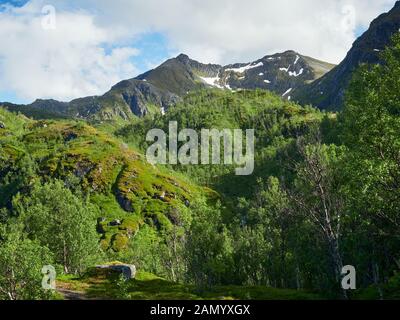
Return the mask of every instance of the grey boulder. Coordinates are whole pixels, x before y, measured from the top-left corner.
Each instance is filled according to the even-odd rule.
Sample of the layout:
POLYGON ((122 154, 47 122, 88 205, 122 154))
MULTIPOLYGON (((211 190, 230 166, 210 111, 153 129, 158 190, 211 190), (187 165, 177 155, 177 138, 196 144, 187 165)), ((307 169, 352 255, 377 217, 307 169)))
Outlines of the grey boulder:
POLYGON ((95 267, 98 269, 105 270, 109 270, 117 272, 123 275, 126 280, 134 279, 136 275, 136 269, 135 265, 129 264, 118 264, 114 265, 99 265, 95 267))

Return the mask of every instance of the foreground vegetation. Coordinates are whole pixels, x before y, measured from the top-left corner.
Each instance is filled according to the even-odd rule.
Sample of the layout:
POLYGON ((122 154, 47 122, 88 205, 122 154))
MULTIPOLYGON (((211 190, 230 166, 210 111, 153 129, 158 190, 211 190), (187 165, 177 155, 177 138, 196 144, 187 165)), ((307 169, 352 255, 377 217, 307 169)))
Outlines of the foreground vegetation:
POLYGON ((139 272, 134 280, 126 281, 120 278, 116 275, 107 277, 92 274, 82 277, 67 276, 61 277, 57 282, 57 286, 61 291, 74 292, 78 293, 81 299, 113 299, 136 300, 318 300, 322 298, 316 294, 308 293, 296 290, 282 289, 278 289, 262 286, 251 287, 241 286, 217 286, 207 290, 200 290, 194 285, 182 284, 174 283, 149 273, 143 272, 139 272))

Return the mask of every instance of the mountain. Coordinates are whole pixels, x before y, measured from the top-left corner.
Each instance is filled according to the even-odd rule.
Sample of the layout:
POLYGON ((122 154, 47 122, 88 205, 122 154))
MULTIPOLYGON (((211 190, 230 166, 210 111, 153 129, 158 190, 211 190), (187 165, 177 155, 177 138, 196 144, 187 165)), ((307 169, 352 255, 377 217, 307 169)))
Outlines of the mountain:
POLYGON ((290 100, 290 92, 303 85, 314 81, 332 69, 334 65, 301 55, 293 51, 288 51, 283 53, 267 56, 250 63, 240 63, 224 66, 213 64, 204 64, 191 59, 186 55, 182 54, 165 62, 158 67, 143 74, 133 79, 123 81, 112 87, 110 91, 102 96, 85 97, 68 102, 61 102, 54 100, 37 100, 29 105, 16 105, 8 103, 2 103, 6 108, 12 111, 18 111, 28 116, 36 118, 70 118, 96 120, 122 119, 127 120, 137 117, 142 117, 150 113, 163 113, 171 106, 182 100, 185 95, 190 92, 210 87, 229 90, 255 89, 259 88, 272 91, 290 100))
POLYGON ((203 81, 214 87, 225 88, 233 90, 250 89, 255 89, 259 88, 269 90, 290 99, 290 92, 296 88, 310 82, 312 82, 333 68, 333 65, 304 56, 292 51, 286 51, 286 52, 265 57, 251 63, 242 63, 230 65, 221 68, 218 73, 214 73, 214 77, 200 77, 203 81))
POLYGON ((169 60, 159 67, 136 78, 138 80, 146 81, 157 87, 170 92, 178 96, 182 97, 189 92, 205 86, 210 87, 232 90, 253 89, 259 88, 269 90, 281 95, 288 96, 289 92, 305 83, 312 82, 332 69, 334 65, 301 55, 293 51, 286 52, 264 57, 258 60, 248 63, 240 63, 223 66, 212 64, 203 64, 194 60, 190 59, 187 55, 181 54, 177 58, 169 60))
POLYGON ((400 1, 398 1, 392 10, 381 15, 372 22, 368 30, 359 38, 354 43, 351 49, 344 60, 336 67, 328 73, 316 81, 295 90, 292 98, 302 104, 311 104, 321 109, 334 110, 340 110, 344 101, 344 94, 353 72, 361 63, 375 64, 380 62, 380 53, 385 47, 389 45, 393 34, 399 31, 400 25, 400 1))
POLYGON ((343 104, 344 92, 351 78, 352 72, 362 63, 380 63, 379 54, 390 42, 391 36, 400 29, 400 0, 390 12, 381 15, 371 23, 370 27, 360 38, 356 40, 343 62, 337 66, 302 55, 293 51, 289 51, 267 56, 255 61, 247 63, 238 63, 225 66, 214 64, 204 64, 191 59, 186 55, 182 54, 166 61, 158 67, 132 79, 122 81, 114 86, 102 96, 85 97, 68 102, 61 102, 54 100, 37 100, 33 103, 28 105, 18 105, 7 103, 0 104, 12 111, 19 111, 26 115, 36 118, 69 118, 95 120, 104 120, 119 119, 128 120, 144 116, 150 113, 163 113, 171 106, 182 100, 187 93, 209 87, 228 90, 259 89, 270 90, 288 100, 292 99, 301 104, 311 104, 321 109, 339 110, 343 104))

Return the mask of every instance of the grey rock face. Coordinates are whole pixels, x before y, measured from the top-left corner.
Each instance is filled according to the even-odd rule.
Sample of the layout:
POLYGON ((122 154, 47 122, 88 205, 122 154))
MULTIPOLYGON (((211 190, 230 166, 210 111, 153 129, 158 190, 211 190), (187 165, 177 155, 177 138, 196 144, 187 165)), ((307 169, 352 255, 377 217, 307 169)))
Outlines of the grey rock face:
POLYGON ((125 196, 119 193, 117 193, 117 197, 116 197, 118 202, 121 207, 122 208, 127 212, 134 212, 133 205, 132 206, 132 201, 126 198, 125 197, 125 196))
POLYGON ((122 224, 121 220, 117 219, 118 220, 114 220, 109 223, 109 226, 120 226, 122 224))
POLYGON ((112 91, 119 91, 124 101, 129 107, 133 114, 141 117, 146 115, 148 112, 148 104, 159 106, 161 108, 167 109, 170 106, 178 102, 181 99, 176 95, 164 90, 158 88, 146 81, 136 80, 134 79, 121 82, 114 87, 113 87, 112 91))
POLYGON ((96 266, 96 269, 106 270, 110 270, 122 274, 126 280, 130 280, 135 278, 137 270, 136 269, 135 265, 129 264, 119 264, 115 265, 102 265, 96 266))

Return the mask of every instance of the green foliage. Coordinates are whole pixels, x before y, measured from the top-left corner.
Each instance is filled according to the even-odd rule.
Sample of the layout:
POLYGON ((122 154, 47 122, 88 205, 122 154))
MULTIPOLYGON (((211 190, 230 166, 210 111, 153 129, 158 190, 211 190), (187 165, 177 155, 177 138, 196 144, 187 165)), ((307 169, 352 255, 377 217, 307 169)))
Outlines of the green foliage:
POLYGON ((131 296, 129 292, 129 281, 127 281, 125 277, 121 274, 116 281, 116 285, 117 291, 116 289, 117 295, 114 297, 120 300, 128 300, 132 297, 131 296))
POLYGON ((387 232, 397 230, 400 224, 400 202, 398 201, 400 176, 399 152, 400 146, 400 98, 398 94, 400 86, 400 81, 397 75, 400 69, 400 36, 396 35, 393 40, 394 45, 383 52, 382 57, 384 64, 375 66, 364 66, 356 73, 348 91, 346 107, 342 120, 343 124, 343 140, 353 152, 349 158, 349 170, 357 169, 357 174, 352 176, 352 186, 362 185, 362 188, 354 188, 350 190, 357 201, 356 205, 371 216, 378 213, 380 217, 380 228, 387 228, 387 232))
POLYGON ((181 166, 172 166, 173 169, 184 173, 200 184, 211 187, 231 198, 244 195, 249 196, 258 177, 273 174, 280 168, 275 155, 284 150, 296 137, 308 132, 310 127, 318 125, 324 114, 309 107, 304 108, 282 99, 273 93, 261 90, 232 92, 220 90, 204 90, 188 94, 183 102, 169 109, 165 116, 154 116, 145 118, 117 131, 118 135, 127 142, 144 152, 150 144, 145 141, 147 132, 156 127, 168 132, 169 121, 177 121, 179 130, 186 128, 191 128, 199 132, 203 129, 255 129, 256 135, 256 171, 253 176, 245 177, 237 177, 234 173, 235 166, 215 165, 181 166), (237 188, 238 184, 242 188, 237 188))
POLYGON ((368 283, 367 274, 375 285, 382 281, 393 276, 393 272, 399 270, 395 262, 399 257, 400 244, 396 235, 400 226, 400 164, 399 160, 400 140, 400 98, 399 93, 400 83, 398 75, 400 68, 400 35, 396 34, 393 39, 393 45, 385 50, 381 56, 383 64, 371 66, 364 65, 355 73, 346 97, 346 107, 340 118, 340 124, 342 128, 342 141, 349 149, 344 170, 347 180, 344 188, 352 222, 357 228, 353 228, 349 250, 359 253, 354 255, 354 259, 365 276, 361 280, 368 283))
POLYGON ((242 282, 254 285, 268 285, 273 284, 278 287, 284 285, 291 267, 291 258, 292 253, 287 244, 291 220, 289 216, 289 200, 278 179, 274 177, 271 177, 265 182, 259 179, 258 186, 254 199, 250 201, 243 199, 240 200, 239 206, 241 213, 241 222, 240 226, 235 233, 236 237, 235 263, 242 282))
POLYGON ((1 230, 0 235, 0 299, 5 300, 23 300, 46 299, 51 298, 52 294, 51 292, 43 290, 41 284, 43 276, 41 272, 43 266, 48 265, 53 263, 51 252, 37 241, 33 241, 29 239, 27 234, 23 232, 23 226, 18 222, 13 222, 8 225, 0 225, 1 230))
POLYGON ((14 205, 23 220, 25 227, 31 238, 48 247, 54 253, 56 262, 64 266, 64 272, 79 273, 85 271, 86 267, 93 264, 98 258, 99 253, 98 238, 95 227, 96 208, 88 203, 83 202, 64 187, 63 183, 59 181, 42 185, 35 185, 32 191, 28 197, 18 198, 18 201, 14 201, 14 205))
MULTIPOLYGON (((4 220, 9 215, 16 214, 10 211, 12 198, 19 194, 26 195, 35 183, 49 182, 58 179, 64 181, 67 188, 76 193, 90 194, 90 202, 99 208, 98 217, 128 221, 132 218, 137 223, 147 222, 161 229, 171 229, 173 224, 168 216, 173 208, 182 207, 194 195, 206 192, 179 176, 171 175, 170 171, 153 167, 145 162, 142 156, 131 149, 124 143, 109 134, 109 128, 104 132, 97 130, 83 122, 63 121, 58 120, 34 121, 1 110, 6 128, 15 128, 15 132, 6 129, 6 134, 0 136, 0 205, 4 220)), ((126 247, 127 229, 116 230, 106 228, 102 243, 103 248, 117 251, 126 247)))
POLYGON ((199 288, 210 287, 214 285, 229 282, 230 272, 233 268, 233 256, 232 258, 233 248, 231 234, 223 224, 221 217, 221 212, 219 208, 212 208, 202 201, 200 201, 193 206, 192 210, 194 217, 187 237, 186 250, 186 254, 188 261, 188 270, 192 277, 194 282, 199 288))
POLYGON ((269 264, 269 256, 272 250, 271 243, 265 238, 265 234, 262 226, 251 228, 246 226, 235 232, 234 255, 234 264, 236 272, 235 281, 240 284, 255 285, 268 284, 269 264))

